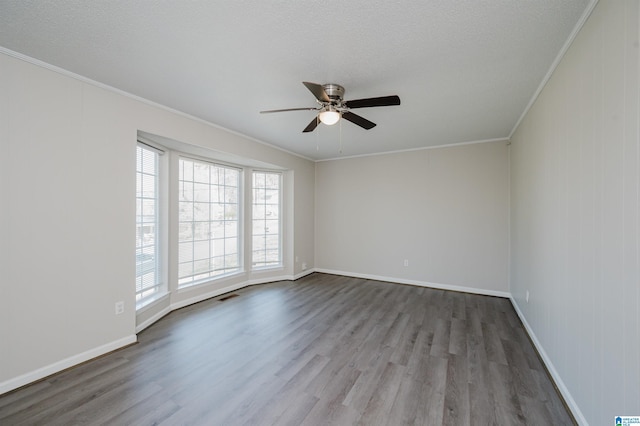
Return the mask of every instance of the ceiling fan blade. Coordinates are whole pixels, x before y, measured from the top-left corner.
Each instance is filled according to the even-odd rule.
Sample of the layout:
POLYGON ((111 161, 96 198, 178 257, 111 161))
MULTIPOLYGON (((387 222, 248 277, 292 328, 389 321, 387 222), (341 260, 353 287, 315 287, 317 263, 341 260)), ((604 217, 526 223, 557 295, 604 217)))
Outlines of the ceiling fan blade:
POLYGON ((282 112, 293 111, 319 110, 319 108, 311 107, 307 107, 309 108, 296 108, 282 109, 270 110, 260 111, 261 114, 272 113, 282 112))
POLYGON ((324 89, 323 86, 315 83, 307 82, 303 82, 303 83, 312 93, 316 98, 317 99, 322 102, 329 102, 331 101, 324 89))
POLYGON ((308 132, 312 132, 317 126, 319 122, 319 118, 316 116, 303 131, 303 133, 308 132))
POLYGON ((357 108, 376 107, 383 106, 400 105, 400 98, 396 95, 392 95, 394 96, 389 96, 370 98, 361 99, 346 101, 345 106, 352 109, 357 108))
POLYGON ((368 130, 376 126, 376 124, 360 116, 348 111, 342 113, 342 118, 343 118, 367 130, 368 130))

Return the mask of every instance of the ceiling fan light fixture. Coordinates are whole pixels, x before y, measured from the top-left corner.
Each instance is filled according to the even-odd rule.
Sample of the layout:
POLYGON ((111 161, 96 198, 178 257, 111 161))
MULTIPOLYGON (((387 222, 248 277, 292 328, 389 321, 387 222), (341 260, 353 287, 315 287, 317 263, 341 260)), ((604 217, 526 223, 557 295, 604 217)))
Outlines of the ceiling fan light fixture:
POLYGON ((333 125, 337 123, 339 121, 340 117, 340 113, 330 108, 319 113, 319 118, 321 122, 327 125, 333 125))

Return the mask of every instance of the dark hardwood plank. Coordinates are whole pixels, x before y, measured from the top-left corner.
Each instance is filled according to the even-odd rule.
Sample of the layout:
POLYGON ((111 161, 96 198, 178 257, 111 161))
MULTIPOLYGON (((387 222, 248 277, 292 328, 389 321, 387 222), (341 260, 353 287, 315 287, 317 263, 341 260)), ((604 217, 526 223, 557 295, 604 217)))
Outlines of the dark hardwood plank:
POLYGON ((466 331, 466 321, 456 318, 452 318, 451 323, 449 343, 449 353, 459 355, 465 356, 467 352, 466 343, 467 338, 466 331))
POLYGON ((495 324, 491 323, 483 323, 482 328, 485 348, 487 352, 487 357, 489 361, 505 365, 508 365, 507 359, 502 344, 502 340, 501 340, 495 324))
POLYGON ((367 404, 362 415, 361 423, 365 425, 384 425, 388 423, 387 414, 390 412, 393 405, 405 371, 405 367, 390 362, 389 361, 383 370, 379 380, 374 385, 375 390, 372 395, 367 404))
POLYGON ((500 424, 496 416, 494 392, 492 391, 490 365, 486 353, 482 337, 472 333, 467 335, 467 339, 468 357, 467 361, 469 384, 470 410, 470 416, 476 425, 495 425, 500 424))
POLYGON ((417 415, 419 407, 423 404, 420 397, 425 385, 423 381, 413 379, 407 370, 400 383, 395 399, 391 408, 387 415, 388 419, 387 424, 400 425, 415 425, 417 420, 417 415))
POLYGON ((450 354, 448 362, 446 388, 445 387, 444 418, 443 423, 449 425, 470 425, 470 406, 468 370, 466 355, 461 356, 450 354))
POLYGON ((451 331, 451 321, 443 318, 438 318, 436 322, 433 340, 432 342, 430 355, 437 356, 443 358, 448 358, 449 352, 450 339, 451 331))
POLYGON ((150 425, 316 425, 320 424, 455 425, 549 424, 568 425, 573 423, 509 301, 505 299, 316 273, 295 282, 278 282, 239 290, 236 297, 221 302, 219 297, 177 310, 139 334, 139 343, 0 397, 0 424, 15 425, 63 424, 150 425))
POLYGON ((412 351, 407 362, 407 368, 406 373, 413 381, 425 381, 422 379, 428 377, 428 364, 431 344, 433 339, 433 333, 425 331, 421 329, 418 334, 412 351))
POLYGON ((421 328, 421 324, 410 322, 405 327, 392 355, 390 361, 396 364, 405 366, 407 365, 419 336, 421 328))
POLYGON ((376 389, 376 385, 380 380, 380 378, 387 365, 392 352, 391 347, 383 347, 378 350, 367 351, 367 358, 364 367, 360 367, 362 372, 358 379, 351 390, 346 396, 342 403, 355 409, 360 412, 363 412, 376 389))
POLYGON ((509 366, 494 362, 490 362, 489 366, 491 386, 494 396, 496 414, 496 418, 502 423, 512 425, 526 425, 526 420, 523 413, 518 396, 515 390, 514 381, 509 366))
POLYGON ((445 425, 443 420, 448 368, 448 358, 428 356, 428 375, 423 378, 424 382, 423 388, 420 397, 421 404, 416 415, 416 424, 428 426, 431 425, 445 425))

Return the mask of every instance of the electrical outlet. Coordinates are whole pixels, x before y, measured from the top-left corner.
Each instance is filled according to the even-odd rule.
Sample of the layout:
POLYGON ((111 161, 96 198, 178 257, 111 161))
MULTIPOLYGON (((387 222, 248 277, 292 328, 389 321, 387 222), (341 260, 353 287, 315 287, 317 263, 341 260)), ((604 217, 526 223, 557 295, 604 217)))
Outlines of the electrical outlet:
POLYGON ((528 304, 529 300, 529 292, 527 289, 526 294, 526 295, 525 299, 528 304))
POLYGON ((306 262, 303 262, 301 266, 301 267, 303 271, 307 269, 307 265, 306 262))
POLYGON ((409 262, 408 259, 405 259, 404 262, 404 267, 408 267, 409 266, 409 262))
POLYGON ((124 313, 124 303, 123 301, 119 301, 115 303, 115 314, 118 315, 124 313))

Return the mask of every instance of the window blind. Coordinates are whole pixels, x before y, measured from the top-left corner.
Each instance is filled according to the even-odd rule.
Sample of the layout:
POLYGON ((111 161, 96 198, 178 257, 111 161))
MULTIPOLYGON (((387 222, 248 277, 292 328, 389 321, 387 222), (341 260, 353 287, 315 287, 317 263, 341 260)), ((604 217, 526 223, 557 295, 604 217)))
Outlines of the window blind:
POLYGON ((151 149, 145 145, 139 144, 137 148, 136 189, 136 307, 140 308, 156 298, 160 294, 161 279, 159 271, 159 239, 158 212, 159 208, 158 197, 158 184, 159 180, 158 171, 159 162, 157 150, 151 149))

